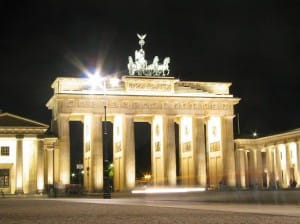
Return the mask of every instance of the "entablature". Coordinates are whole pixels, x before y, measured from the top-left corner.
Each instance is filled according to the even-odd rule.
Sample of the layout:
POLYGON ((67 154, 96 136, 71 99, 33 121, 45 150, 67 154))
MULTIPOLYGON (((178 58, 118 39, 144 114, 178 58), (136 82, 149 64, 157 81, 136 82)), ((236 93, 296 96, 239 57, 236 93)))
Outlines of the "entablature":
POLYGON ((281 144, 285 144, 299 141, 300 137, 300 129, 295 129, 297 130, 294 130, 278 134, 267 136, 259 138, 249 139, 236 139, 234 140, 237 147, 250 146, 257 145, 261 145, 265 147, 272 147, 281 144))
POLYGON ((203 116, 207 115, 230 116, 234 114, 233 106, 239 102, 239 98, 215 98, 171 97, 135 96, 114 96, 92 95, 82 95, 60 94, 54 96, 51 100, 51 104, 47 104, 48 108, 53 110, 54 114, 63 113, 97 113, 104 114, 104 105, 106 105, 108 114, 114 113, 143 114, 163 114, 176 115, 181 114, 203 116))

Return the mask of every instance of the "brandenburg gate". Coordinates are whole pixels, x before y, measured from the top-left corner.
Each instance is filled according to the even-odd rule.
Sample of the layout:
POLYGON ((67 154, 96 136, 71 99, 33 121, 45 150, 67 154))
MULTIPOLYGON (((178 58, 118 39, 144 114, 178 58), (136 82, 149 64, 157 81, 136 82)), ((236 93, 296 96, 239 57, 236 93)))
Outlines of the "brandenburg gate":
POLYGON ((98 192, 103 190, 103 131, 102 122, 107 111, 107 120, 113 123, 113 150, 114 178, 114 191, 127 191, 135 187, 135 160, 140 159, 135 157, 135 138, 143 138, 143 133, 134 133, 134 122, 148 122, 151 126, 151 164, 153 185, 172 186, 176 185, 176 161, 175 122, 179 128, 179 162, 182 184, 186 186, 206 186, 217 187, 220 182, 232 187, 236 185, 233 126, 234 106, 240 100, 229 93, 230 83, 182 81, 169 75, 169 58, 165 58, 161 65, 157 56, 153 59, 153 63, 148 65, 143 48, 145 35, 138 35, 139 39, 140 49, 135 51, 135 59, 129 56, 128 75, 123 76, 118 84, 114 80, 93 75, 87 78, 57 78, 52 85, 54 93, 46 105, 52 112, 52 130, 57 133, 59 143, 54 155, 56 184, 70 184, 70 140, 69 121, 81 121, 84 125, 84 147, 83 151, 84 175, 84 189, 89 192, 98 192))

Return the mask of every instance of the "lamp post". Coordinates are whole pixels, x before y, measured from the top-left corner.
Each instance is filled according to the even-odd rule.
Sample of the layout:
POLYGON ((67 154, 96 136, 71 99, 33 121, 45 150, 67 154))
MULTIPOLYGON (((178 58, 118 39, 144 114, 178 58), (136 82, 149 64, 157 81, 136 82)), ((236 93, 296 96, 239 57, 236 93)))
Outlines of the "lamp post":
POLYGON ((94 74, 86 73, 89 78, 90 83, 92 92, 98 91, 97 90, 97 88, 101 89, 104 93, 104 111, 103 138, 103 161, 104 159, 103 165, 104 169, 103 182, 103 198, 106 199, 110 199, 111 197, 111 192, 109 176, 109 166, 108 149, 107 138, 108 140, 107 119, 107 105, 106 92, 107 82, 109 83, 110 87, 117 87, 119 84, 119 80, 118 78, 106 77, 101 77, 99 73, 101 72, 98 68, 94 74))
POLYGON ((104 179, 103 194, 103 198, 105 199, 109 199, 111 198, 111 194, 109 180, 109 162, 108 155, 107 138, 108 133, 107 130, 107 116, 106 111, 107 113, 107 107, 106 102, 105 100, 104 107, 104 130, 103 145, 104 151, 103 149, 104 165, 104 179))

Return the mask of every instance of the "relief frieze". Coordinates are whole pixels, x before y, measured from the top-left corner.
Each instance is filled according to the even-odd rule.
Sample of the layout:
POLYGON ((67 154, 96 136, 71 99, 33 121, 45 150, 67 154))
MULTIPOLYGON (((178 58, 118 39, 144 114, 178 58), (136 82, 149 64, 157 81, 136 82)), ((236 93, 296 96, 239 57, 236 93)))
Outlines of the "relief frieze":
POLYGON ((222 111, 227 113, 233 112, 233 105, 229 103, 220 103, 186 102, 173 101, 167 102, 162 102, 158 101, 156 102, 137 100, 122 100, 110 99, 106 102, 102 100, 104 99, 98 100, 69 99, 69 100, 64 101, 62 110, 71 111, 78 110, 78 113, 82 109, 87 109, 91 108, 97 111, 102 111, 106 103, 108 112, 119 112, 140 113, 138 112, 147 113, 154 113, 161 112, 163 113, 172 111, 172 113, 179 113, 181 112, 188 113, 203 114, 201 113, 216 112, 222 111))

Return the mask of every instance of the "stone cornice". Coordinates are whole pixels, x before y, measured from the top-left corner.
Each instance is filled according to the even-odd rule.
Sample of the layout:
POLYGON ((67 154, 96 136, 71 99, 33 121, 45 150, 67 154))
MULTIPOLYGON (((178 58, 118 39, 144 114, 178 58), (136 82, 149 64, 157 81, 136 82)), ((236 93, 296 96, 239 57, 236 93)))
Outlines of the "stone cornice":
POLYGON ((107 86, 105 90, 100 88, 91 90, 89 84, 89 80, 86 78, 66 78, 60 77, 55 80, 51 86, 54 90, 54 94, 93 94, 120 95, 124 95, 131 96, 129 95, 158 96, 167 96, 171 97, 175 96, 192 97, 212 97, 216 98, 220 97, 227 98, 233 98, 229 91, 231 83, 225 82, 205 82, 185 81, 181 81, 172 77, 155 77, 133 76, 123 76, 119 87, 113 87, 107 86))
POLYGON ((4 127, 6 128, 1 127, 0 132, 0 134, 44 134, 47 130, 46 128, 40 129, 42 128, 31 128, 9 127, 4 127))
POLYGON ((259 138, 251 139, 236 139, 234 140, 237 145, 262 145, 267 146, 279 144, 283 144, 291 142, 295 142, 299 141, 300 137, 300 129, 295 130, 283 133, 267 136, 259 138))

